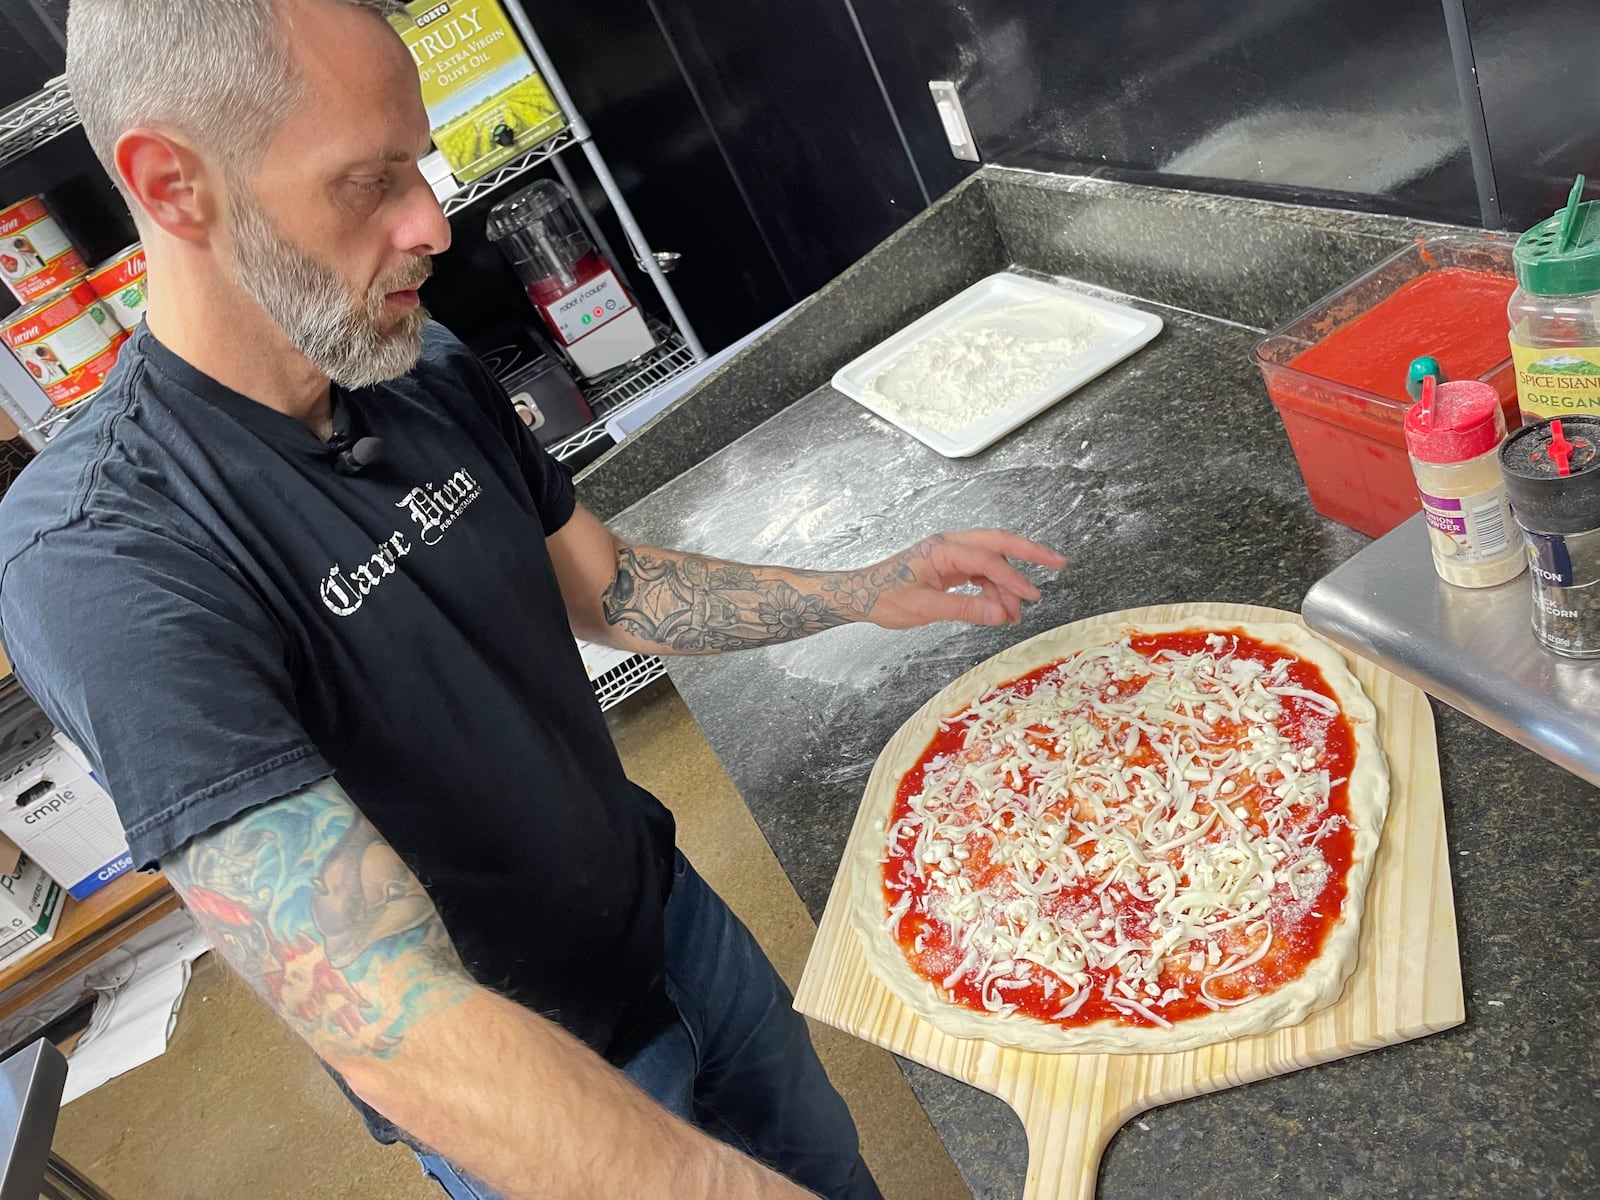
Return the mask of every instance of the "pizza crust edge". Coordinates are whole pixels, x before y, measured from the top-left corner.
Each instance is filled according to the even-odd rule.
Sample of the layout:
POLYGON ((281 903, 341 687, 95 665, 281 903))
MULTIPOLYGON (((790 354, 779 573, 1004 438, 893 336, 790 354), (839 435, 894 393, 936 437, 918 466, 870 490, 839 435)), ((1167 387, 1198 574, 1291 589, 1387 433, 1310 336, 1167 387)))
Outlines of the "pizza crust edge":
POLYGON ((863 801, 872 836, 859 839, 851 869, 851 919, 872 973, 913 1011, 947 1035, 1031 1051, 1053 1053, 1170 1053, 1296 1025, 1337 1001, 1357 964, 1366 893, 1389 804, 1389 770, 1377 730, 1377 710, 1340 652, 1299 624, 1197 617, 1173 622, 1114 621, 1053 629, 1024 641, 972 668, 919 709, 885 746, 868 781, 863 801), (1234 629, 1317 665, 1353 729, 1356 753, 1348 790, 1351 817, 1357 826, 1344 906, 1320 953, 1301 977, 1249 1003, 1176 1024, 1172 1028, 1128 1026, 1106 1021, 1074 1028, 1051 1025, 1021 1014, 984 1014, 949 1002, 934 984, 916 973, 889 932, 882 888, 883 831, 875 827, 878 820, 887 825, 901 778, 931 741, 941 720, 995 687, 1082 649, 1126 636, 1234 629))

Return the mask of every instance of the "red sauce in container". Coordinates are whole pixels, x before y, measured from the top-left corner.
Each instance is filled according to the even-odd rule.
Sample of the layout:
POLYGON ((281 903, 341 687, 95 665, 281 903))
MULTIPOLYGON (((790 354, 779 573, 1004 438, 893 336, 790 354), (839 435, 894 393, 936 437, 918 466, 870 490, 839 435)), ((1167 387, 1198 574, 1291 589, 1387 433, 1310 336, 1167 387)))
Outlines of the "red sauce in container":
POLYGON ((1411 401, 1404 387, 1409 363, 1420 354, 1430 354, 1443 364, 1449 379, 1477 379, 1508 356, 1506 307, 1516 284, 1512 278, 1451 267, 1414 278, 1363 315, 1333 332, 1318 344, 1291 360, 1291 366, 1335 382, 1364 390, 1409 406, 1411 401))
POLYGON ((1381 536, 1422 509, 1407 454, 1402 421, 1412 402, 1404 387, 1410 362, 1424 353, 1439 359, 1449 379, 1486 381, 1500 394, 1509 429, 1520 424, 1507 332, 1506 305, 1516 285, 1507 250, 1492 241, 1470 240, 1464 251, 1453 237, 1421 242, 1369 273, 1377 278, 1400 269, 1416 273, 1364 310, 1357 307, 1371 288, 1366 276, 1347 286, 1258 345, 1256 357, 1317 511, 1372 536, 1381 536), (1483 261, 1496 261, 1504 257, 1504 271, 1483 261))

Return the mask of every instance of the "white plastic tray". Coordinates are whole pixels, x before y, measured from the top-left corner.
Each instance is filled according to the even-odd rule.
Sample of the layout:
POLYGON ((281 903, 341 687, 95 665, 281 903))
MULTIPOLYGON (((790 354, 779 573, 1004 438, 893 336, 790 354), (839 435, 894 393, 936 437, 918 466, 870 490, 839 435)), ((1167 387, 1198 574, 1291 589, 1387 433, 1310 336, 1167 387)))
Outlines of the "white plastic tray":
POLYGON ((979 281, 839 370, 831 381, 835 388, 945 457, 960 458, 978 453, 1146 345, 1164 327, 1161 317, 1077 292, 1070 288, 1008 272, 1001 272, 979 281), (969 315, 1045 297, 1063 297, 1093 312, 1101 332, 1087 352, 1063 368, 1048 384, 1004 410, 982 417, 949 435, 881 410, 866 398, 866 387, 902 354, 932 334, 969 315))

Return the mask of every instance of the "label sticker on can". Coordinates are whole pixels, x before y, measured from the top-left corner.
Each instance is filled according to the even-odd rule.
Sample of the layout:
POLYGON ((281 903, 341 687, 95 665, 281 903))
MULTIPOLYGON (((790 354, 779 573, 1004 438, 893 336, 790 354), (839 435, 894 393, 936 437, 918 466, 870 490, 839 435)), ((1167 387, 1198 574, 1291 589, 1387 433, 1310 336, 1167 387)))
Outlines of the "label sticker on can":
POLYGON ((97 391, 115 364, 120 347, 128 338, 86 282, 65 289, 20 311, 0 326, 0 337, 56 407, 71 404, 97 391))
POLYGON ((95 268, 88 276, 88 281, 122 327, 130 331, 135 330, 143 316, 146 300, 144 281, 146 272, 144 253, 141 245, 136 243, 95 268))
POLYGON ((87 267, 83 259, 38 197, 31 197, 0 210, 0 276, 18 299, 27 304, 86 274, 87 267))
POLYGON ((1539 419, 1583 414, 1600 415, 1600 347, 1565 347, 1558 349, 1528 347, 1512 342, 1511 347, 1515 368, 1519 405, 1522 411, 1539 419))
POLYGON ((142 280, 124 287, 114 294, 103 297, 103 302, 113 313, 121 327, 131 332, 137 329, 146 307, 146 295, 142 280))
POLYGON ((1480 563, 1503 556, 1512 544, 1514 529, 1509 501, 1502 490, 1461 498, 1444 498, 1421 494, 1425 519, 1435 552, 1442 558, 1463 565, 1480 563))

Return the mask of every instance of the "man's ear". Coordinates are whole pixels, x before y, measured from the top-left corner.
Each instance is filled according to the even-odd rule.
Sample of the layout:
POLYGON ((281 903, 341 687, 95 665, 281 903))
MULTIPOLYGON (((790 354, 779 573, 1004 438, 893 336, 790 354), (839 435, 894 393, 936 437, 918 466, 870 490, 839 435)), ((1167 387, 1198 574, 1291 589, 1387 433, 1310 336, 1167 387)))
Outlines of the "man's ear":
POLYGON ((163 130, 145 127, 127 131, 119 138, 114 151, 115 164, 128 195, 146 218, 171 235, 186 241, 201 241, 210 236, 224 209, 217 168, 184 139, 163 130))

